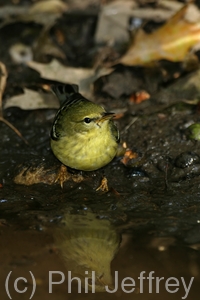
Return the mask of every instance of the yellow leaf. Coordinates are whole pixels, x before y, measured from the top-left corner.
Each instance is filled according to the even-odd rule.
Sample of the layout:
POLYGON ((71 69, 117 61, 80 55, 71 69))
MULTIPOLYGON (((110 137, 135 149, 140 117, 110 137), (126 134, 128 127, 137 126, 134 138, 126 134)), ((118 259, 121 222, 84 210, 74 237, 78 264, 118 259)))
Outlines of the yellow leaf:
POLYGON ((186 13, 188 9, 189 5, 186 5, 179 11, 164 25, 154 32, 150 34, 146 34, 143 30, 139 30, 135 37, 134 41, 130 48, 124 56, 120 59, 119 63, 127 65, 142 65, 158 60, 165 59, 176 62, 184 60, 185 56, 187 55, 189 50, 196 44, 200 41, 200 21, 193 23, 188 21, 185 17, 186 13))

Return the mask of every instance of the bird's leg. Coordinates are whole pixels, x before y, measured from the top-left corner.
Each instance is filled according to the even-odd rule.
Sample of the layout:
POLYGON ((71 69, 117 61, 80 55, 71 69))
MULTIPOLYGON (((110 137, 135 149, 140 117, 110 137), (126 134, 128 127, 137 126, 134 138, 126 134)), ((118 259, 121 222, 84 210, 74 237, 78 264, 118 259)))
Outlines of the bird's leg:
POLYGON ((60 183, 61 188, 63 188, 63 183, 71 178, 71 175, 68 173, 67 168, 65 165, 61 164, 60 168, 55 179, 55 183, 58 182, 60 183))

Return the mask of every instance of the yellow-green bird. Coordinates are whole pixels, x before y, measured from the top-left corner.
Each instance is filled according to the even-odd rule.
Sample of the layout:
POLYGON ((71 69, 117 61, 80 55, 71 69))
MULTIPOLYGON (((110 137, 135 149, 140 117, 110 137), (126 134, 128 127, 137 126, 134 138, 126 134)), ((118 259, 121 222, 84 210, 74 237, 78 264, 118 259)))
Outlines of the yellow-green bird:
POLYGON ((53 124, 51 132, 51 147, 55 156, 65 165, 78 170, 89 171, 96 170, 108 164, 115 156, 117 151, 119 139, 119 132, 113 121, 114 114, 106 112, 103 107, 92 102, 82 96, 78 91, 78 86, 76 85, 62 84, 51 87, 61 103, 61 106, 56 115, 53 124))
POLYGON ((89 212, 85 215, 76 215, 66 212, 63 216, 61 223, 53 231, 53 235, 57 246, 64 260, 67 270, 71 272, 71 277, 76 277, 80 278, 83 287, 85 287, 85 279, 88 278, 88 289, 97 292, 105 292, 105 286, 108 285, 111 291, 112 287, 111 262, 119 249, 120 241, 120 237, 109 221, 104 219, 100 219, 93 213, 89 212), (94 282, 91 282, 92 276, 92 270, 94 274, 94 282))

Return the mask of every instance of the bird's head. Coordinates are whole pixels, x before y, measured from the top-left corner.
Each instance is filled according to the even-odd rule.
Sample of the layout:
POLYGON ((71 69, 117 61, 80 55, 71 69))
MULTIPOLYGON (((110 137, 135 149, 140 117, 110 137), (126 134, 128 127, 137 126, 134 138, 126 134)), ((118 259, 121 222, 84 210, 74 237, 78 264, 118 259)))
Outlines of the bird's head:
POLYGON ((63 129, 65 129, 69 130, 69 126, 72 131, 80 133, 85 133, 89 131, 97 130, 97 129, 108 125, 110 120, 113 118, 114 114, 112 113, 107 113, 104 108, 94 103, 84 99, 74 104, 73 104, 68 107, 63 115, 63 129))

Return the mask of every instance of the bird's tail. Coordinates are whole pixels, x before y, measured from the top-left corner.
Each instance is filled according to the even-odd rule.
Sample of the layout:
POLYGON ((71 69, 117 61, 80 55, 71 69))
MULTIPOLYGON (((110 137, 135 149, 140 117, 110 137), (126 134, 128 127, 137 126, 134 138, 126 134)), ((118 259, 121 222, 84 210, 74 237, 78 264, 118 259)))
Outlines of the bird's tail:
POLYGON ((51 86, 52 90, 58 98, 61 104, 65 102, 70 96, 79 92, 79 90, 78 85, 74 84, 59 84, 51 86))

